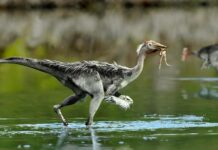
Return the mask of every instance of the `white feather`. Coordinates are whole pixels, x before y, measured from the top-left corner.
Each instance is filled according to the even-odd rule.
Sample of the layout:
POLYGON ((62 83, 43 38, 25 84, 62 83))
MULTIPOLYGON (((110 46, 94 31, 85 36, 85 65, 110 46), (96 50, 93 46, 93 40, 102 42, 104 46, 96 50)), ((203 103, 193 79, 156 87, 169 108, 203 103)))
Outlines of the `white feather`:
POLYGON ((137 52, 138 55, 140 51, 144 44, 140 44, 137 48, 136 52, 137 52))

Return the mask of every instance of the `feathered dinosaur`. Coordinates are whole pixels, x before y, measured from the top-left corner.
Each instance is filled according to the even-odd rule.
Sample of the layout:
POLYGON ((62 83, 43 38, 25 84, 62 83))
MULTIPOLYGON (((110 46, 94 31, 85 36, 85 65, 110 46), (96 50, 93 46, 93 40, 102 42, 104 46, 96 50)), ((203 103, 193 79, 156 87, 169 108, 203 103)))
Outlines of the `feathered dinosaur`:
POLYGON ((188 57, 189 56, 191 55, 196 56, 201 59, 203 60, 203 62, 201 68, 201 69, 208 68, 210 66, 212 66, 216 68, 217 70, 218 68, 218 44, 214 44, 212 45, 206 46, 196 51, 193 51, 188 48, 183 48, 182 59, 182 61, 186 61, 188 57))
POLYGON ((62 102, 60 104, 54 105, 54 110, 60 118, 65 126, 69 125, 61 113, 61 109, 65 106, 74 104, 88 95, 92 98, 90 103, 89 114, 86 124, 88 127, 92 124, 94 116, 100 105, 103 99, 121 106, 121 107, 128 108, 133 102, 129 96, 121 95, 118 91, 127 85, 138 77, 143 70, 144 60, 148 55, 159 52, 160 52, 167 47, 163 45, 154 41, 150 40, 151 41, 146 41, 140 44, 137 49, 137 63, 135 67, 130 68, 116 64, 112 64, 104 62, 94 61, 83 61, 70 63, 50 60, 41 60, 29 58, 13 57, 4 59, 0 59, 0 63, 4 63, 17 64, 32 68, 49 74, 56 78, 58 80, 65 86, 71 89, 75 94, 67 98, 62 102))

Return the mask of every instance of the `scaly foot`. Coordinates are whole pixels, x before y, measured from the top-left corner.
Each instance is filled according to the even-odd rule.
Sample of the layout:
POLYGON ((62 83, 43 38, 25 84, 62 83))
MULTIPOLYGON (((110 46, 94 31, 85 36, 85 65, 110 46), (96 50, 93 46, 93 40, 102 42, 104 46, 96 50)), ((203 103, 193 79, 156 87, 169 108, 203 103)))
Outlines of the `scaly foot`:
POLYGON ((54 105, 53 108, 55 112, 62 121, 64 126, 68 126, 68 124, 64 117, 63 116, 60 110, 60 105, 58 104, 59 105, 54 105))

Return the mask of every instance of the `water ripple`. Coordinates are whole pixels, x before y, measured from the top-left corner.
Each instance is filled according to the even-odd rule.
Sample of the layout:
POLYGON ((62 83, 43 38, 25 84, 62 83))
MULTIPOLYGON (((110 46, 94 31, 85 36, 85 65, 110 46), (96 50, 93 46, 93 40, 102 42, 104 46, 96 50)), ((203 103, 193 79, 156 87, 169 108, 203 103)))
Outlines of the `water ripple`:
POLYGON ((198 81, 213 82, 218 81, 218 78, 214 77, 213 78, 211 77, 182 77, 178 78, 165 78, 169 80, 185 81, 198 81))
MULTIPOLYGON (((98 121, 94 124, 93 128, 97 130, 99 132, 114 132, 135 131, 152 131, 160 129, 177 129, 198 128, 203 128, 218 127, 218 123, 210 122, 206 122, 204 121, 204 117, 200 116, 188 115, 181 116, 163 115, 144 115, 145 120, 129 121, 98 121)), ((6 127, 4 131, 0 131, 0 135, 7 134, 56 134, 60 133, 63 129, 64 128, 62 124, 60 123, 41 123, 37 124, 20 124, 14 125, 12 128, 11 125, 7 131, 6 127)), ((75 122, 69 124, 68 129, 73 130, 81 131, 86 129, 84 122, 79 121, 75 121, 75 122)))
MULTIPOLYGON (((182 116, 180 116, 160 115, 160 116, 153 117, 155 116, 145 116, 146 120, 133 121, 98 121, 94 124, 94 128, 98 130, 99 131, 133 131, 144 130, 165 129, 188 128, 203 127, 214 127, 218 126, 218 123, 205 122, 202 120, 205 119, 201 116, 188 115, 182 116), (157 119, 155 120, 148 120, 146 119, 151 118, 151 117, 157 119)), ((20 124, 16 126, 23 127, 29 127, 37 129, 59 129, 63 127, 61 123, 52 123, 48 124, 20 124)), ((85 126, 83 122, 74 122, 69 124, 69 128, 74 129, 80 129, 85 128, 85 126)))

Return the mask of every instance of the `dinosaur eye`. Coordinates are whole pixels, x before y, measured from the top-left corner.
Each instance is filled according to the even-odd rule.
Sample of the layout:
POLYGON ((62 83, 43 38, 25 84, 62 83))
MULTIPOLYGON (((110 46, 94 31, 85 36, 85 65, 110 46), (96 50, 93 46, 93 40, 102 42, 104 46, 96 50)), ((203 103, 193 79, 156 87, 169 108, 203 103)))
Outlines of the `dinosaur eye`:
POLYGON ((153 45, 150 43, 148 43, 148 46, 151 47, 153 45))

